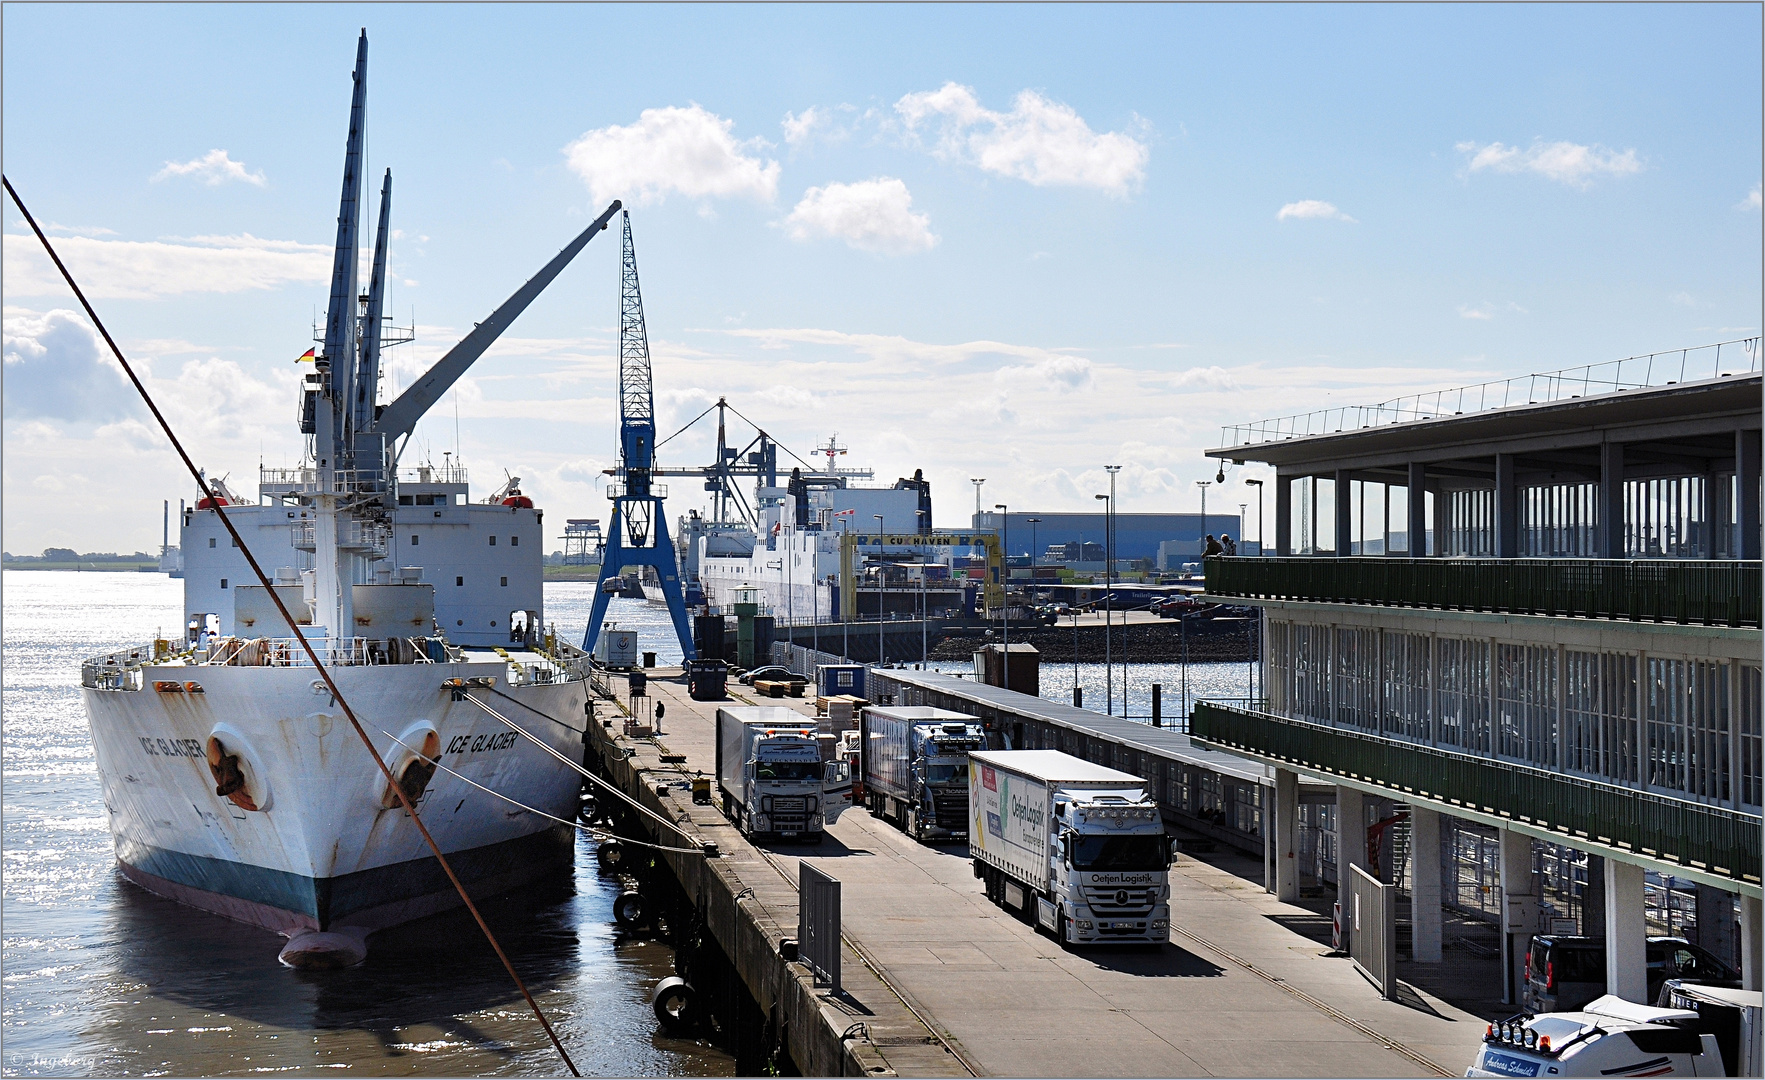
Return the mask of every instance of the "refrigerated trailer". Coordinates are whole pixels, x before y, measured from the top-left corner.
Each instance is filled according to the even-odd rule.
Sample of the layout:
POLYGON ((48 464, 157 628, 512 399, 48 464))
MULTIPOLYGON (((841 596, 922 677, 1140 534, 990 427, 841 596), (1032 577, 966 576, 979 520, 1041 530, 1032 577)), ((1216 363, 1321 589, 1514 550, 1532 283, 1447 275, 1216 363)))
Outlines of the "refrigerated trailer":
POLYGON ((860 719, 861 764, 866 805, 872 815, 887 819, 919 840, 929 835, 966 838, 968 831, 967 780, 967 754, 985 748, 985 733, 978 717, 926 706, 865 707, 860 719))
POLYGON ((747 836, 767 835, 820 842, 825 830, 851 802, 851 778, 847 761, 823 752, 815 720, 784 707, 736 707, 717 710, 716 771, 725 815, 747 836))
POLYGON ((980 751, 969 755, 969 846, 975 876, 985 882, 989 898, 1051 932, 1062 945, 1116 943, 1162 944, 1168 940, 1171 849, 1159 809, 1143 779, 1053 750, 980 751))

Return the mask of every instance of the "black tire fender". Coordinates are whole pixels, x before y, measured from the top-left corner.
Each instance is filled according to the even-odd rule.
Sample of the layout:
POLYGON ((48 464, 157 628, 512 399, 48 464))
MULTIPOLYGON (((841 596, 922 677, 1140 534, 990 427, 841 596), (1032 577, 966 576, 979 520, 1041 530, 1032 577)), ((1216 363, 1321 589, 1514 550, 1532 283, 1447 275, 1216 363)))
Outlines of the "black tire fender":
POLYGON ((614 919, 622 926, 629 928, 639 926, 646 922, 649 912, 649 904, 642 894, 634 890, 625 890, 618 895, 613 904, 614 919))
POLYGON ((671 1034, 686 1032, 696 1025, 698 1018, 698 996, 693 986, 680 976, 674 976, 660 980, 652 996, 652 1010, 658 1023, 671 1034))

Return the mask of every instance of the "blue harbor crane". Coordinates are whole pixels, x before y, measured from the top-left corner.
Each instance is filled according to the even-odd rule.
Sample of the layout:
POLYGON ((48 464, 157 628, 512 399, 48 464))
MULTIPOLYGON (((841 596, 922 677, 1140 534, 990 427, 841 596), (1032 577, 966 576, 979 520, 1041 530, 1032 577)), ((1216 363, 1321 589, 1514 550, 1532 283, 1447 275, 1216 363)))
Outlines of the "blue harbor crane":
POLYGON ((613 508, 605 543, 605 551, 583 647, 592 654, 609 604, 608 584, 617 580, 628 566, 649 566, 655 568, 685 659, 697 659, 685 606, 674 545, 668 532, 663 504, 666 489, 654 484, 656 431, 654 420, 651 365, 628 210, 623 212, 623 252, 621 289, 620 376, 620 459, 616 474, 619 482, 608 486, 613 508))

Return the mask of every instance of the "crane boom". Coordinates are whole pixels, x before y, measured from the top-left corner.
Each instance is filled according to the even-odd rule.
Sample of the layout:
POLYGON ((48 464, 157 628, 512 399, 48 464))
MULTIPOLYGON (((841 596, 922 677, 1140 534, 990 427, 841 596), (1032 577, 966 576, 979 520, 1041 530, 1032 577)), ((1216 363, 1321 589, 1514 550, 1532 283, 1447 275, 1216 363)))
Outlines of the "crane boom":
POLYGON ((388 443, 410 434, 425 412, 434 405, 598 232, 607 228, 609 219, 622 208, 616 199, 604 212, 539 271, 396 399, 379 410, 375 429, 386 437, 388 443))

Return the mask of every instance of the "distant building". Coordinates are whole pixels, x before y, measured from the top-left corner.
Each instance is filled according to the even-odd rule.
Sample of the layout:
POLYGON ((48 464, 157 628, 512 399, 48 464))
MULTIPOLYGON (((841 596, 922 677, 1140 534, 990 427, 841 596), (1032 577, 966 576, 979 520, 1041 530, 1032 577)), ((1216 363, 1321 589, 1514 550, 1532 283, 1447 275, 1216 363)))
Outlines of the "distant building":
MULTIPOLYGON (((1047 552, 1057 546, 1084 545, 1086 552, 1082 558, 1064 557, 1061 562, 1103 562, 1106 557, 1102 549, 1105 538, 1105 514, 1100 511, 1074 513, 1011 510, 1008 514, 985 512, 973 515, 973 528, 1000 534, 1010 555, 1028 554, 1034 545, 1047 552)), ((1119 513, 1115 515, 1116 544, 1115 557, 1119 560, 1157 559, 1161 543, 1172 540, 1202 543, 1205 534, 1241 536, 1241 517, 1236 513, 1210 513, 1204 517, 1197 513, 1119 513)))

